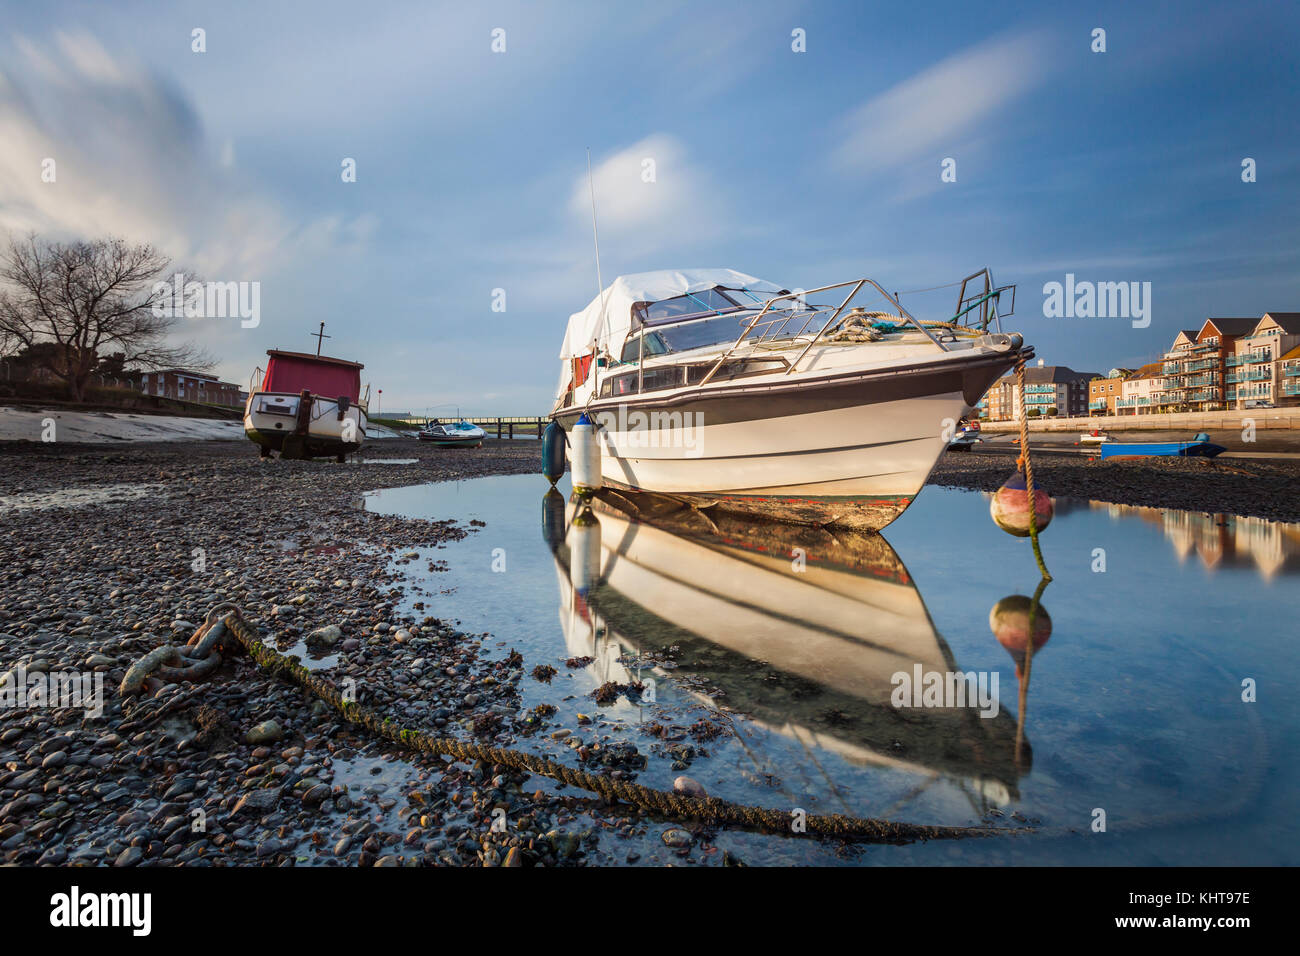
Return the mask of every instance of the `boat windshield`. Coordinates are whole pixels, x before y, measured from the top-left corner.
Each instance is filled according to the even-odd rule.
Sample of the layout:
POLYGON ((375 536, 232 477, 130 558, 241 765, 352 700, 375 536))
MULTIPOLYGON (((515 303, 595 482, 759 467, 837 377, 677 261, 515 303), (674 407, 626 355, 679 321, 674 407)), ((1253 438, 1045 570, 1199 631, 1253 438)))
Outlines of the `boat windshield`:
MULTIPOLYGON (((747 307, 742 310, 711 318, 693 320, 644 332, 644 356, 649 357, 695 349, 723 343, 730 344, 735 342, 753 319, 757 310, 747 307)), ((819 312, 827 312, 829 307, 801 305, 791 308, 769 310, 754 331, 752 336, 772 340, 800 335, 819 312)), ((641 348, 636 337, 632 338, 624 347, 621 357, 622 362, 636 362, 641 348)))
POLYGON ((692 316, 735 311, 742 306, 716 288, 699 291, 655 302, 640 304, 635 310, 637 317, 643 324, 652 325, 676 321, 692 316))
MULTIPOLYGON (((752 313, 748 309, 744 314, 722 316, 712 319, 692 322, 644 333, 644 354, 646 358, 673 352, 680 352, 726 342, 734 342, 752 319, 752 313)), ((625 345, 621 357, 623 362, 637 362, 641 347, 635 338, 625 345)))

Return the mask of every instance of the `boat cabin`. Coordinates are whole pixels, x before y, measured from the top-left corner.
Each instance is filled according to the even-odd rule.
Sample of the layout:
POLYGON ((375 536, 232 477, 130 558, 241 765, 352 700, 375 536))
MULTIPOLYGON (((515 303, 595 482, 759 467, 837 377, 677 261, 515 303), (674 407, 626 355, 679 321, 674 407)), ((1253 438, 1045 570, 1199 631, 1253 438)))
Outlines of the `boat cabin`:
POLYGON ((360 363, 331 357, 272 349, 267 352, 269 358, 260 391, 298 394, 305 390, 322 397, 333 398, 347 397, 353 405, 359 403, 361 396, 360 370, 365 367, 360 363))

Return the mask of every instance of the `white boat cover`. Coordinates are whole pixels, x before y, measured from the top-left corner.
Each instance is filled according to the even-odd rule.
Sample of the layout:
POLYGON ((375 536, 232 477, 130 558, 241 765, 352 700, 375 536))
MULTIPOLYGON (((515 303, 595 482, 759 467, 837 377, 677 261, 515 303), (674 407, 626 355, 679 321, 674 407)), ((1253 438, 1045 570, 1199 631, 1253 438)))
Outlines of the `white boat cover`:
POLYGON ((620 276, 584 309, 570 317, 559 358, 567 360, 591 354, 598 344, 611 354, 618 354, 632 327, 632 307, 638 302, 655 302, 716 287, 749 290, 762 298, 781 293, 783 288, 773 283, 730 269, 693 269, 689 270, 664 270, 620 276))

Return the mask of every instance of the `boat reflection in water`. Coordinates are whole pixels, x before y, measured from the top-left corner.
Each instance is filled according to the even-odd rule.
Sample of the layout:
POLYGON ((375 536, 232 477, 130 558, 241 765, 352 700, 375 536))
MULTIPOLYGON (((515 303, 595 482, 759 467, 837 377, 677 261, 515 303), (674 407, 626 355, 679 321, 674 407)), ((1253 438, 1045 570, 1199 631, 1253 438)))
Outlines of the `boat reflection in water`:
POLYGON ((890 545, 878 535, 770 523, 735 515, 712 515, 640 494, 633 500, 607 490, 588 502, 568 501, 553 489, 544 500, 544 531, 558 570, 561 622, 570 655, 594 658, 598 681, 625 684, 673 675, 673 686, 712 704, 705 687, 722 690, 721 704, 758 726, 793 740, 816 763, 828 751, 849 762, 950 779, 986 807, 1017 800, 1019 778, 1029 771, 1030 749, 1004 705, 983 718, 978 706, 896 708, 890 703, 897 673, 961 671, 907 570, 890 545))

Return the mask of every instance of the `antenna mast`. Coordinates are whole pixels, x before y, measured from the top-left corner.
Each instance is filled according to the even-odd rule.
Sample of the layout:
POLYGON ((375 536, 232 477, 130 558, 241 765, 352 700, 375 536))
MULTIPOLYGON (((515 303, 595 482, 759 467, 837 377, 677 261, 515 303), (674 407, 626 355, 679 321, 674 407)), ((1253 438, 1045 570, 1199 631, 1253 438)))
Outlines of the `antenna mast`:
POLYGON ((318 333, 312 333, 312 337, 317 337, 318 339, 317 356, 320 356, 322 344, 323 344, 323 338, 332 337, 323 333, 325 324, 322 320, 320 324, 320 328, 318 333))
POLYGON ((603 327, 606 317, 605 312, 604 289, 601 271, 599 247, 596 214, 596 205, 594 193, 594 183, 591 166, 590 149, 587 146, 587 161, 592 211, 593 235, 595 250, 598 285, 598 297, 601 302, 601 327, 603 327))

